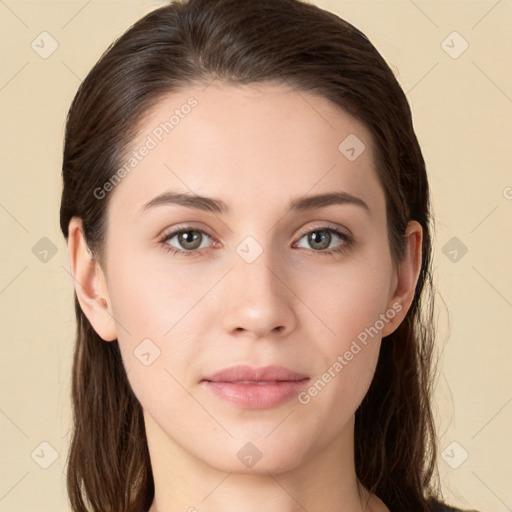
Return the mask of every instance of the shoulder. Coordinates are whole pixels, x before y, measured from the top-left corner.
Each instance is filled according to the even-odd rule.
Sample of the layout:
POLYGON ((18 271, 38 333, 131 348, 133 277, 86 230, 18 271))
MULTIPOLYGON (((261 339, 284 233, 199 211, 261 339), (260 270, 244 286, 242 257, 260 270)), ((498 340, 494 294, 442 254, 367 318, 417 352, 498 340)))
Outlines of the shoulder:
POLYGON ((439 501, 435 500, 431 500, 428 502, 429 512, 478 512, 474 510, 461 509, 452 507, 439 501))

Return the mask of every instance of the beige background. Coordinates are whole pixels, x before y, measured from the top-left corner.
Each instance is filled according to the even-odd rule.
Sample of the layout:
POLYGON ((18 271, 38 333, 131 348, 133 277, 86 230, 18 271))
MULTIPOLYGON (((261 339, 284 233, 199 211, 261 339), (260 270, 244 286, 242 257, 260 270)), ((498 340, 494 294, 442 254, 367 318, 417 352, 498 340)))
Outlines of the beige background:
MULTIPOLYGON (((439 304, 439 349, 442 357, 436 397, 441 456, 438 462, 446 499, 460 506, 474 507, 483 512, 512 511, 512 444, 510 436, 512 415, 512 188, 512 68, 510 60, 512 25, 512 0, 461 1, 369 1, 317 0, 316 4, 338 13, 366 33, 394 69, 411 103, 417 132, 428 166, 436 216, 435 265, 439 304), (461 243, 468 249, 462 256, 461 243)), ((1 366, 0 419, 0 510, 14 512, 68 511, 63 474, 69 439, 69 383, 74 332, 73 291, 65 247, 58 225, 62 140, 66 112, 79 84, 106 46, 136 19, 163 2, 86 0, 61 2, 0 0, 1 67, 0 72, 1 157, 0 220, 2 239, 0 258, 1 366), (45 60, 31 48, 32 41, 51 50, 50 35, 59 45, 45 60)))

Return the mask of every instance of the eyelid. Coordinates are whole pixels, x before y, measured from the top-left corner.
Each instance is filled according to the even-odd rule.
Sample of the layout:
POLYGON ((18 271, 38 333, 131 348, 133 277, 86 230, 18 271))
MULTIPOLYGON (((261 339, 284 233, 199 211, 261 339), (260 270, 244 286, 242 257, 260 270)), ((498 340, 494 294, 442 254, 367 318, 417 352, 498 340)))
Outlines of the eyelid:
POLYGON ((189 222, 181 223, 164 229, 158 234, 156 238, 160 240, 161 239, 177 233, 185 231, 190 230, 201 232, 207 234, 210 238, 214 239, 215 237, 210 233, 208 229, 197 225, 193 220, 189 222))
MULTIPOLYGON (((212 239, 216 240, 214 236, 205 228, 197 227, 192 223, 184 223, 162 231, 156 238, 159 240, 165 239, 184 231, 191 230, 197 231, 207 235, 212 239)), ((336 231, 339 231, 346 236, 352 238, 352 233, 347 229, 329 222, 325 223, 320 222, 315 225, 300 229, 299 239, 315 230, 325 230, 332 229, 336 231)))
POLYGON ((318 221, 315 225, 310 225, 306 228, 301 229, 301 233, 299 236, 299 240, 303 236, 308 234, 312 231, 319 230, 331 230, 337 231, 344 235, 348 238, 353 238, 352 233, 348 229, 338 225, 331 223, 333 222, 323 221, 325 222, 318 221))
MULTIPOLYGON (((193 257, 209 251, 210 248, 219 242, 207 229, 198 227, 189 222, 177 225, 163 231, 158 237, 158 242, 166 247, 164 248, 175 254, 189 256, 193 257), (195 231, 207 236, 213 241, 213 244, 207 248, 190 250, 180 249, 166 242, 181 233, 187 231, 195 231)), ((331 255, 334 253, 340 252, 348 248, 354 241, 352 233, 346 228, 337 225, 327 221, 319 222, 315 225, 302 228, 300 234, 292 245, 294 246, 305 236, 314 231, 330 231, 343 240, 339 246, 334 248, 315 251, 314 249, 306 249, 307 251, 319 256, 324 255, 331 255)))
POLYGON ((306 229, 302 231, 302 233, 299 237, 293 244, 294 247, 299 243, 302 238, 316 231, 325 231, 329 232, 341 240, 339 244, 332 248, 320 250, 301 248, 303 251, 304 249, 313 257, 324 258, 341 256, 351 249, 355 242, 355 239, 349 230, 340 226, 335 225, 329 222, 325 223, 325 222, 315 226, 310 226, 306 229))
MULTIPOLYGON (((163 230, 159 236, 158 234, 157 240, 160 242, 164 242, 183 232, 189 231, 193 231, 198 232, 209 237, 212 241, 217 242, 219 241, 206 229, 201 227, 198 227, 193 224, 185 223, 186 224, 181 224, 168 229, 163 230)), ((190 253, 194 252, 198 252, 197 250, 191 251, 187 251, 183 250, 183 252, 187 252, 190 253)))

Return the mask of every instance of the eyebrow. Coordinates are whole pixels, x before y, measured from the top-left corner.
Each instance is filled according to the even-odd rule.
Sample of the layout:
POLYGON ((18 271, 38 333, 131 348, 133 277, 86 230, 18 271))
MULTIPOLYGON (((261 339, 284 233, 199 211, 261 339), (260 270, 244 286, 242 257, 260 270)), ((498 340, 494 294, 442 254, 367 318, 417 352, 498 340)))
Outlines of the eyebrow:
MULTIPOLYGON (((228 206, 221 200, 203 196, 187 193, 168 191, 152 199, 143 206, 142 212, 160 206, 173 205, 177 205, 189 208, 203 210, 221 214, 230 212, 228 206)), ((345 192, 333 192, 301 197, 291 201, 289 205, 289 210, 295 212, 311 210, 337 204, 351 204, 364 208, 368 213, 370 210, 366 202, 360 198, 345 192)))

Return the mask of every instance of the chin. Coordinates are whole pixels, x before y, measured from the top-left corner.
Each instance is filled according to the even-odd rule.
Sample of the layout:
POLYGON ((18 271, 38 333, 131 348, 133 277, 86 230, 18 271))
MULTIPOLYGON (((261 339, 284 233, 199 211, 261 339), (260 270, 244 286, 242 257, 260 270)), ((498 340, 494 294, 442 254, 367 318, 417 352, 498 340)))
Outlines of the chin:
POLYGON ((256 475, 278 474, 288 472, 300 466, 313 450, 310 439, 306 445, 300 440, 294 441, 288 437, 288 442, 284 442, 282 438, 276 438, 272 440, 261 437, 243 436, 244 439, 254 439, 254 441, 239 441, 242 437, 237 436, 237 440, 232 440, 228 446, 224 446, 216 453, 210 453, 211 457, 203 457, 206 463, 222 471, 235 474, 256 475), (232 457, 226 457, 226 453, 232 453, 232 457))

